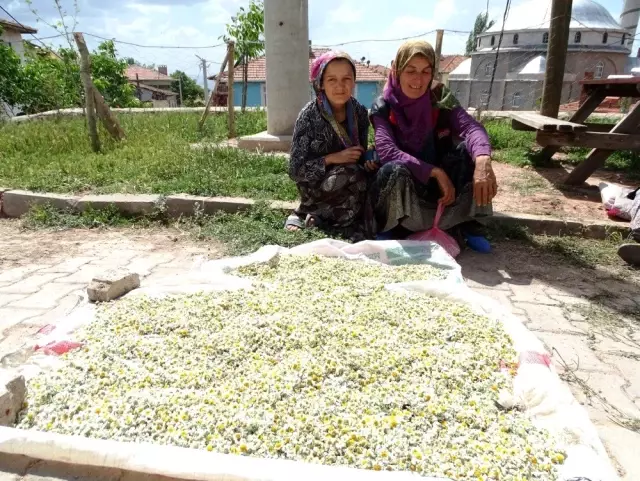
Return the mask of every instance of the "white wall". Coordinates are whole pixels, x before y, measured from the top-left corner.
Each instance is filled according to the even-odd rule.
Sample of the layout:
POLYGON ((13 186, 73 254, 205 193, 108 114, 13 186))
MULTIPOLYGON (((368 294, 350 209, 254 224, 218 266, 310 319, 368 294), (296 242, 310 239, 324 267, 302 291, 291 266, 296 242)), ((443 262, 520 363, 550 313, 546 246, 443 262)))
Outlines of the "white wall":
POLYGON ((18 31, 4 27, 3 33, 0 36, 0 40, 6 44, 9 44, 22 60, 24 60, 24 47, 22 37, 18 31))
MULTIPOLYGON (((604 31, 595 31, 585 28, 584 30, 572 29, 569 36, 569 47, 576 45, 587 45, 595 47, 602 46, 618 46, 622 47, 622 32, 608 32, 608 38, 606 43, 602 43, 604 31), (581 43, 575 44, 575 33, 581 31, 581 43)), ((530 45, 539 45, 543 44, 543 37, 545 30, 518 32, 518 44, 513 44, 514 36, 514 32, 505 33, 503 37, 502 47, 520 47, 530 45)), ((494 48, 498 45, 500 33, 494 33, 489 35, 483 35, 480 39, 480 45, 479 49, 491 48, 491 38, 494 37, 494 48)))

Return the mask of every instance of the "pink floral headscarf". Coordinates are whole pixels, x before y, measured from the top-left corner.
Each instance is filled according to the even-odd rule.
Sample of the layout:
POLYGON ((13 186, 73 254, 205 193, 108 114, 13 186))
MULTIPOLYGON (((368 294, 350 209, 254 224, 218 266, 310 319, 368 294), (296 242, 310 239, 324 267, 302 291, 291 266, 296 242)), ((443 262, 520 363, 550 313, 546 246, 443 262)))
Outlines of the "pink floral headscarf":
POLYGON ((323 74, 326 67, 330 62, 336 59, 343 59, 348 61, 352 66, 354 74, 354 81, 355 79, 356 71, 355 64, 350 56, 346 52, 330 51, 321 55, 314 60, 311 67, 310 80, 316 93, 321 92, 323 74))

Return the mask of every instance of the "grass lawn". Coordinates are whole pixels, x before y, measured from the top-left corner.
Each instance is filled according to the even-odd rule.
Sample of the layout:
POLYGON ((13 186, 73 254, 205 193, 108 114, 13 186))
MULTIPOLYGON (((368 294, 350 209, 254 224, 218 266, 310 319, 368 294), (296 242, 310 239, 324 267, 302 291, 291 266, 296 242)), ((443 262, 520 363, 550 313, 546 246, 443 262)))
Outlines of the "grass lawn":
MULTIPOLYGON (((227 115, 213 114, 208 118, 203 134, 198 133, 197 124, 200 114, 120 114, 119 119, 128 138, 120 144, 113 141, 101 130, 102 152, 96 154, 90 151, 84 118, 73 118, 0 124, 0 185, 37 191, 111 193, 183 193, 213 196, 244 196, 285 200, 295 199, 297 195, 295 185, 288 179, 286 158, 270 155, 259 155, 229 148, 190 149, 189 144, 202 141, 206 142, 219 141, 227 138, 227 115)), ((237 135, 252 134, 266 129, 266 117, 263 112, 248 112, 237 116, 237 135)))
MULTIPOLYGON (((199 114, 193 113, 118 115, 128 138, 120 144, 113 141, 101 130, 103 150, 97 154, 90 151, 84 118, 53 119, 20 123, 0 123, 0 186, 38 191, 85 193, 183 193, 212 196, 242 196, 261 199, 294 200, 298 196, 295 186, 287 174, 287 159, 277 156, 255 154, 229 148, 190 149, 190 143, 220 141, 227 137, 226 114, 213 114, 209 118, 202 133, 196 128, 199 114)), ((491 119, 485 123, 491 138, 497 160, 519 166, 540 164, 535 155, 534 133, 513 131, 508 121, 491 119)), ((640 152, 617 152, 609 159, 605 167, 640 177, 640 152)), ((237 135, 251 134, 267 129, 265 112, 248 112, 237 116, 237 135)), ((585 149, 570 149, 568 163, 579 163, 586 154, 585 149)))

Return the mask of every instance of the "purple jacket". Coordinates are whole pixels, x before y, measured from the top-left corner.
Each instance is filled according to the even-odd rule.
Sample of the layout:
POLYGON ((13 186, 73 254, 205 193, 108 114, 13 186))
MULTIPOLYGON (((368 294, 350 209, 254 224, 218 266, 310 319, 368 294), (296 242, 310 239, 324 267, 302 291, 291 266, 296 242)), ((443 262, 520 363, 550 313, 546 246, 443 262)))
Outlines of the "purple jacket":
MULTIPOLYGON (((433 165, 423 161, 401 150, 397 144, 393 127, 388 120, 377 115, 372 117, 375 135, 375 146, 382 165, 389 162, 397 162, 407 167, 416 179, 423 183, 427 183, 431 175, 433 165)), ((480 156, 491 156, 491 148, 488 135, 483 126, 474 119, 462 107, 455 107, 450 114, 450 127, 453 135, 461 138, 466 142, 467 148, 473 160, 480 156)))

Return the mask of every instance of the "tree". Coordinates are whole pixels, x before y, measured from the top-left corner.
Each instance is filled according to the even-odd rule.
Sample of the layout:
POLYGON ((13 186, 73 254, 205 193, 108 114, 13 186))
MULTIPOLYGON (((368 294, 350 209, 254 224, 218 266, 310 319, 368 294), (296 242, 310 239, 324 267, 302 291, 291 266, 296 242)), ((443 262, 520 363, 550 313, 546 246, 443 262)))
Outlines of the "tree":
POLYGON ((128 107, 136 105, 134 94, 134 87, 129 82, 126 73, 128 64, 126 60, 117 58, 117 53, 114 42, 110 40, 101 43, 96 50, 91 55, 91 72, 94 85, 101 93, 109 105, 115 107, 128 107))
POLYGON ((181 82, 182 94, 182 100, 185 106, 194 106, 199 101, 204 99, 204 89, 185 73, 181 71, 175 71, 170 76, 176 80, 171 85, 171 90, 176 93, 180 94, 180 84, 181 82))
POLYGON ((226 42, 232 40, 235 42, 234 59, 235 64, 242 63, 243 71, 242 111, 246 109, 248 78, 248 65, 249 61, 258 57, 264 53, 264 7, 263 0, 252 0, 247 8, 240 7, 238 14, 231 18, 231 23, 226 25, 227 34, 221 37, 226 42))
MULTIPOLYGON (((0 43, 0 64, 2 67, 0 70, 0 104, 6 104, 12 107, 18 105, 24 101, 25 92, 24 91, 24 73, 23 73, 20 59, 13 49, 4 43, 0 43)), ((0 36, 4 30, 0 24, 0 36)))
POLYGON ((495 22, 493 20, 489 21, 489 17, 488 12, 480 13, 476 18, 473 30, 470 34, 467 42, 465 55, 469 56, 473 52, 477 51, 477 37, 488 30, 493 26, 495 22))

